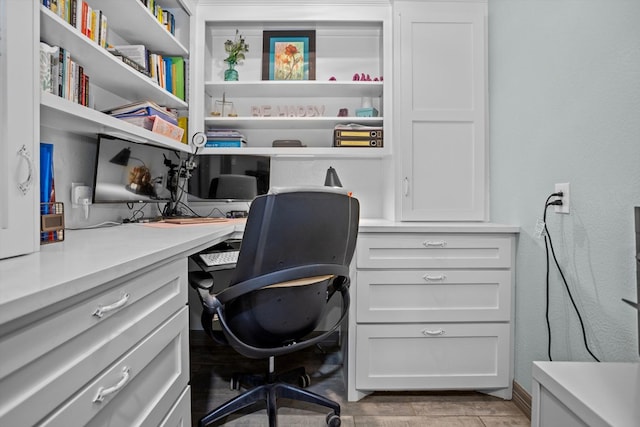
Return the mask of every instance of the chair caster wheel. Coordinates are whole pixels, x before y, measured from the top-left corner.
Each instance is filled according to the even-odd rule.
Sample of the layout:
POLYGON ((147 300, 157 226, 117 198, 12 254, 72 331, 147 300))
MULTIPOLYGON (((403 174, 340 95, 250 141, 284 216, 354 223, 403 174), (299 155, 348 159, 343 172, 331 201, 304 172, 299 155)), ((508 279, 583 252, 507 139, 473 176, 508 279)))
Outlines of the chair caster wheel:
POLYGON ((329 413, 326 418, 326 420, 327 426, 332 427, 340 427, 341 425, 341 421, 340 416, 335 414, 336 413, 329 413))
POLYGON ((239 377, 235 375, 234 374, 231 378, 230 383, 230 390, 240 390, 241 385, 240 382, 239 377))
POLYGON ((309 375, 305 373, 305 374, 299 376, 298 379, 298 386, 302 388, 306 388, 311 384, 311 380, 309 375))

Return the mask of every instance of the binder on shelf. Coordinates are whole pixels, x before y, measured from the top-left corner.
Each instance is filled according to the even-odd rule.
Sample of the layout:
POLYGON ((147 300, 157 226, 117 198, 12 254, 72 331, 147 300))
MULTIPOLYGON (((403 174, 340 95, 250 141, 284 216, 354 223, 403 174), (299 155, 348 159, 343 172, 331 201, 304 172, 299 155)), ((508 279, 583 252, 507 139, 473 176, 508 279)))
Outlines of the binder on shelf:
POLYGON ((350 124, 346 125, 337 125, 334 129, 334 147, 383 147, 383 128, 380 126, 367 126, 356 124, 350 124))

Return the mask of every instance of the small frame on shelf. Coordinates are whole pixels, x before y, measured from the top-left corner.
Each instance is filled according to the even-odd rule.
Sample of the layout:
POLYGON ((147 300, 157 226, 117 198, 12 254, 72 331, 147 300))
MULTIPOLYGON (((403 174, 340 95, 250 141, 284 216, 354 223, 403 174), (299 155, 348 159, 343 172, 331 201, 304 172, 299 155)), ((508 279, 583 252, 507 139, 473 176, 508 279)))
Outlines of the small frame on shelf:
POLYGON ((263 31, 263 43, 262 80, 315 80, 315 30, 309 30, 305 31, 263 31))

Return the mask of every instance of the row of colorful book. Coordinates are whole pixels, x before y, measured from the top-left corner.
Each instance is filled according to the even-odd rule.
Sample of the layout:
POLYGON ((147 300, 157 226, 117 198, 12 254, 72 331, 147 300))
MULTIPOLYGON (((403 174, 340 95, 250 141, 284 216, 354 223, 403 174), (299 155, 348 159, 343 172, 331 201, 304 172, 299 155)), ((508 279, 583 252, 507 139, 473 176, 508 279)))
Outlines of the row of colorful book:
POLYGON ((122 58, 124 62, 151 78, 156 83, 163 88, 177 97, 186 101, 186 84, 185 77, 187 74, 187 62, 183 57, 175 56, 165 56, 150 52, 145 45, 138 44, 136 45, 121 45, 109 46, 108 49, 111 53, 122 58), (133 64, 129 62, 133 60, 133 64))
POLYGON ((104 113, 125 121, 134 125, 139 126, 151 131, 168 137, 178 141, 185 142, 184 139, 186 123, 181 126, 179 118, 175 112, 162 107, 151 101, 142 101, 120 106, 116 108, 104 111, 104 113))
POLYGON ((89 76, 84 73, 84 67, 75 61, 68 50, 58 46, 52 46, 40 41, 40 73, 41 91, 48 92, 84 106, 89 106, 90 102, 89 80, 89 76))
POLYGON ((175 18, 172 12, 168 10, 164 9, 154 0, 140 0, 150 11, 156 18, 171 34, 175 35, 175 18))
POLYGON ((205 147, 209 147, 224 148, 222 147, 233 148, 244 147, 247 143, 246 137, 238 131, 234 129, 210 129, 206 131, 206 139, 205 147))
POLYGON ((55 13, 72 26, 79 30, 83 34, 104 48, 106 48, 107 44, 108 22, 107 18, 100 9, 92 8, 85 0, 42 0, 43 5, 55 13))

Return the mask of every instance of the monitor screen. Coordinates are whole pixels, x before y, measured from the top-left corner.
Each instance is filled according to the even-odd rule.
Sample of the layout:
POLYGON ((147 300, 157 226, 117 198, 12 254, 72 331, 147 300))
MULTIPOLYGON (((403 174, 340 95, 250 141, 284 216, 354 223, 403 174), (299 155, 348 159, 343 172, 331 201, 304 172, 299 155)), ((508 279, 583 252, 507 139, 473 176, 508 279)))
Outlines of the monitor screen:
POLYGON ((170 168, 165 165, 165 158, 174 163, 179 163, 179 157, 176 151, 154 146, 132 142, 104 135, 99 135, 95 169, 93 203, 103 203, 166 202, 171 201, 171 194, 167 187, 167 177, 170 168))
POLYGON ((265 194, 269 191, 270 167, 270 156, 210 154, 204 154, 195 156, 196 167, 188 182, 188 200, 192 202, 217 200, 232 201, 250 201, 258 195, 265 194))

